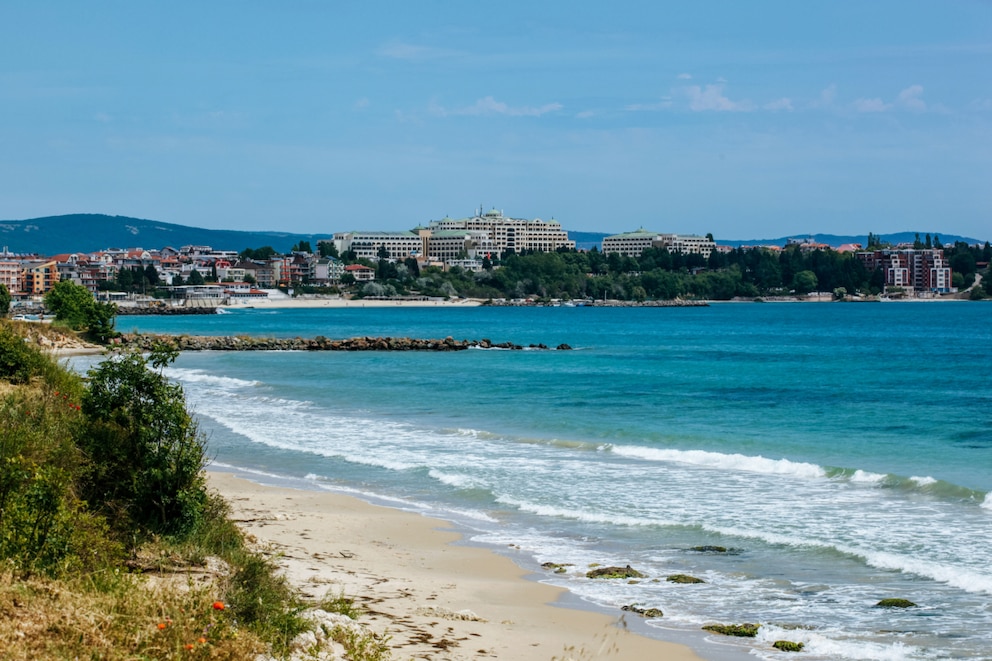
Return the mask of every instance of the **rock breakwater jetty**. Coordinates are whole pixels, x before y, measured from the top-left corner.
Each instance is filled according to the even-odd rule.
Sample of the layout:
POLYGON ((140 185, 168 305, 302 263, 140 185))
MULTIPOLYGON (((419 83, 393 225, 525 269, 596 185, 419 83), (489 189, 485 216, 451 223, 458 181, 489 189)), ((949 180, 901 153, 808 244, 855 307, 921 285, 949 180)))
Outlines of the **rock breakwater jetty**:
MULTIPOLYGON (((443 339, 421 339, 401 337, 359 337, 344 339, 331 339, 321 336, 310 338, 281 338, 246 336, 205 336, 126 333, 115 339, 114 344, 136 347, 144 351, 162 347, 183 351, 456 351, 471 349, 520 350, 552 350, 548 345, 540 344, 520 345, 508 342, 494 343, 488 339, 472 340, 456 340, 450 336, 443 339)), ((570 350, 570 345, 558 344, 553 350, 570 350)))
POLYGON ((217 313, 217 307, 175 306, 168 305, 146 306, 118 305, 116 314, 120 316, 161 315, 212 315, 217 313))

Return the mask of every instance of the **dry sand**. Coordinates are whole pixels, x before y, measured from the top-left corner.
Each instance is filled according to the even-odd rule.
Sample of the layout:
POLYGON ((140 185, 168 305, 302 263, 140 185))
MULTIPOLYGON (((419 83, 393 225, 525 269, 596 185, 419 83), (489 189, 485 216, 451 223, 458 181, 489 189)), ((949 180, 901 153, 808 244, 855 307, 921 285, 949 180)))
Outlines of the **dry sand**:
POLYGON ((375 506, 345 495, 261 486, 229 474, 209 472, 209 484, 231 503, 234 519, 265 548, 269 548, 290 580, 312 598, 343 595, 351 598, 367 613, 359 620, 377 632, 389 634, 394 659, 435 659, 439 660, 504 659, 517 661, 586 660, 641 661, 648 659, 687 661, 700 659, 689 648, 640 636, 627 630, 623 617, 553 606, 563 591, 531 580, 511 560, 486 549, 452 544, 460 538, 445 522, 394 509, 375 506))

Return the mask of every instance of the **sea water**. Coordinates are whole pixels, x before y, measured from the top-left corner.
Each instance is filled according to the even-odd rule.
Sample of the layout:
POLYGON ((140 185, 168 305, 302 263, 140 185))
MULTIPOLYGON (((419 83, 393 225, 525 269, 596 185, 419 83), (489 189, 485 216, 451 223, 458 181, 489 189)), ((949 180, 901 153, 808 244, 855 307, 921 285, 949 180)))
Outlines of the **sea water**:
POLYGON ((615 611, 627 604, 663 610, 664 617, 646 622, 663 637, 712 623, 762 622, 757 639, 731 639, 707 634, 697 651, 714 659, 734 649, 761 658, 778 658, 773 640, 803 641, 805 659, 990 659, 992 650, 992 305, 965 303, 727 304, 701 308, 410 308, 243 310, 212 316, 119 318, 120 330, 201 334, 325 337, 388 336, 470 339, 573 346, 571 351, 472 350, 457 352, 207 352, 182 354, 166 374, 180 382, 207 435, 213 464, 261 480, 343 491, 451 520, 473 541, 499 548, 519 563, 599 608, 615 611), (588 579, 584 574, 594 564, 631 566, 649 576, 638 582, 588 579), (905 598, 919 605, 905 610, 875 607, 884 598, 905 598), (680 572, 704 579, 703 585, 677 585, 664 579, 680 572), (539 568, 545 561, 568 565, 560 575, 539 568))

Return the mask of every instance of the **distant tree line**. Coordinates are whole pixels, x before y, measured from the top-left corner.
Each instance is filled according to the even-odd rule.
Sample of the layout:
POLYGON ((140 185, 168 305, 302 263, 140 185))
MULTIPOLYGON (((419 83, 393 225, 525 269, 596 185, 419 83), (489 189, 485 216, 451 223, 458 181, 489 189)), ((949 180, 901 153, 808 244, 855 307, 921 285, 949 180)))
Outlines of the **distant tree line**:
MULTIPOLYGON (((648 248, 637 258, 594 250, 583 252, 574 251, 506 253, 500 261, 484 259, 482 272, 473 273, 455 266, 447 272, 432 266, 419 271, 415 259, 396 263, 381 258, 377 264, 358 259, 376 269, 376 281, 362 286, 359 295, 388 296, 416 293, 433 296, 460 296, 478 298, 534 298, 648 300, 691 298, 714 300, 773 295, 804 294, 814 291, 877 294, 884 288, 884 274, 881 270, 869 271, 854 254, 820 249, 805 252, 796 245, 777 252, 760 248, 738 248, 726 253, 713 252, 708 259, 696 254, 673 253, 663 248, 648 248)), ((967 287, 974 282, 978 264, 990 262, 991 246, 970 246, 961 242, 943 248, 954 273, 955 287, 967 287)))

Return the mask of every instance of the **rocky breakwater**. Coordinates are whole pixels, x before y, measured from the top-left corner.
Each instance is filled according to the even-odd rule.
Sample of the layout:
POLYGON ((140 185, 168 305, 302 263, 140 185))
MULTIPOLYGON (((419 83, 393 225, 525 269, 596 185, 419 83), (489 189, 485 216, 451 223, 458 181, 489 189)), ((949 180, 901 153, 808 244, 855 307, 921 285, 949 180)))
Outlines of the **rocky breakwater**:
MULTIPOLYGON (((522 350, 526 349, 551 350, 549 346, 543 344, 519 345, 508 342, 494 343, 487 339, 475 340, 456 340, 450 336, 443 339, 428 339, 381 337, 359 337, 335 340, 320 336, 313 338, 271 338, 248 336, 204 336, 127 333, 116 339, 115 344, 147 350, 164 347, 181 351, 401 351, 459 351, 473 348, 484 349, 522 350)), ((560 344, 553 348, 559 350, 571 350, 570 345, 560 344)))
POLYGON ((133 306, 132 305, 118 305, 117 310, 117 316, 158 315, 211 315, 217 313, 217 307, 194 307, 163 305, 133 306))

